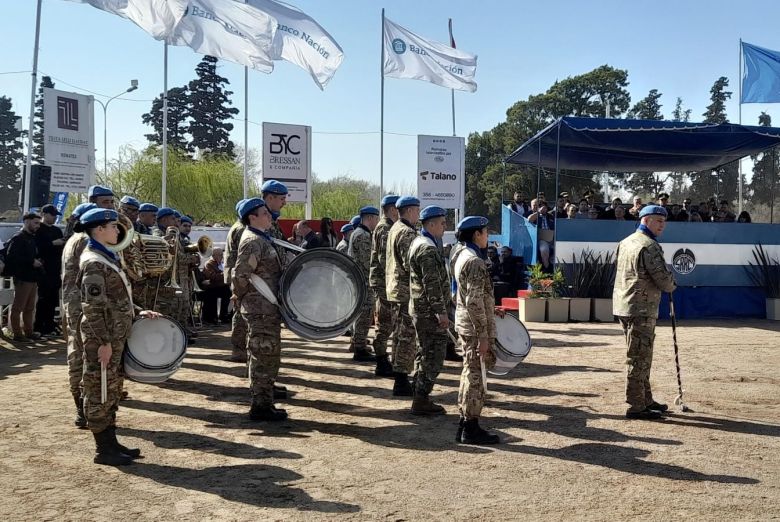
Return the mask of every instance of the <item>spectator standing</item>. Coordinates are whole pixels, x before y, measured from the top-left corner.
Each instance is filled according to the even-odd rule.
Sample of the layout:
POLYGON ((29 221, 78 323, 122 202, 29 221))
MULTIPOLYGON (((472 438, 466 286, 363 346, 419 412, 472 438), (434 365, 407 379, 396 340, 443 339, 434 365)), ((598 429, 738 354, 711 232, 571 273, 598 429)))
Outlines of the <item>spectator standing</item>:
POLYGON ((44 335, 56 333, 59 328, 55 319, 56 311, 59 301, 61 282, 62 254, 65 242, 61 229, 55 225, 56 217, 61 214, 54 205, 49 204, 42 207, 41 212, 42 217, 40 226, 35 235, 35 240, 39 257, 44 266, 37 290, 38 298, 35 317, 34 330, 44 335))
POLYGON ((626 211, 624 207, 620 206, 619 206, 614 209, 614 220, 619 221, 626 221, 626 211))
POLYGON ((510 209, 522 216, 527 217, 531 213, 530 206, 527 204, 525 196, 520 192, 515 192, 513 200, 509 205, 510 209))
POLYGON ((577 211, 578 213, 578 208, 577 206, 573 204, 569 204, 567 207, 567 219, 576 219, 577 211))
POLYGON ((718 211, 713 217, 713 221, 722 222, 736 222, 736 216, 730 209, 730 203, 726 200, 722 200, 718 211))
POLYGON ((742 211, 739 215, 737 219, 738 224, 739 223, 752 223, 752 220, 750 214, 746 211, 742 211))
POLYGON ((4 333, 13 340, 19 342, 26 342, 41 338, 40 334, 33 330, 38 281, 42 272, 43 264, 39 258, 35 236, 40 226, 41 216, 35 213, 28 213, 23 216, 23 228, 10 239, 7 247, 6 270, 10 269, 13 276, 14 289, 14 299, 11 307, 10 330, 4 333))
MULTIPOLYGON (((542 264, 544 269, 549 269, 551 253, 553 243, 555 223, 554 219, 549 213, 546 201, 537 202, 535 199, 532 203, 532 207, 538 206, 538 210, 529 216, 528 221, 537 225, 537 238, 538 248, 542 264)), ((596 211, 596 209, 589 209, 596 211)))
POLYGON ((668 193, 660 193, 657 197, 658 205, 664 207, 668 212, 669 195, 668 193))
POLYGON ((632 220, 637 220, 639 213, 644 206, 642 202, 642 198, 636 195, 633 199, 633 206, 628 210, 628 214, 630 215, 632 220))
POLYGON ((305 249, 308 250, 320 247, 320 241, 317 235, 311 227, 310 222, 303 220, 298 222, 297 233, 302 239, 300 246, 305 249))
MULTIPOLYGON (((563 196, 561 194, 556 202, 556 207, 554 215, 554 219, 563 219, 567 218, 567 212, 566 208, 567 204, 563 196)), ((566 194, 568 193, 561 193, 566 194)))
POLYGON ((227 323, 231 322, 228 310, 231 294, 230 287, 224 282, 224 256, 223 249, 219 248, 214 248, 211 256, 204 265, 202 286, 203 288, 203 308, 202 319, 204 323, 217 324, 219 319, 222 323, 227 323), (221 298, 220 305, 219 315, 217 315, 217 300, 221 298))
POLYGON ((589 211, 590 207, 588 203, 587 199, 584 198, 579 201, 578 210, 575 216, 575 219, 589 219, 589 211))
POLYGON ((323 217, 320 224, 320 242, 322 247, 335 248, 338 243, 338 238, 333 227, 333 220, 329 217, 323 217))
POLYGON ((701 216, 698 212, 694 211, 692 211, 689 217, 689 222, 702 222, 703 220, 701 216))
POLYGON ((601 213, 600 219, 608 220, 612 220, 616 219, 615 214, 615 210, 617 207, 621 207, 622 203, 622 199, 615 197, 612 201, 610 205, 605 212, 601 213))

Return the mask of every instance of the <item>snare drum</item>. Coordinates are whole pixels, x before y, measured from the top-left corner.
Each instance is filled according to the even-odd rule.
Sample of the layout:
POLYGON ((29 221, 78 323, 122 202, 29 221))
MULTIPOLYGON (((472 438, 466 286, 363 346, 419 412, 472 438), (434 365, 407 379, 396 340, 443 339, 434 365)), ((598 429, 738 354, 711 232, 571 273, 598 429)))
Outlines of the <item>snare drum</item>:
POLYGON ((152 384, 164 382, 178 370, 186 354, 187 341, 184 330, 177 322, 165 317, 155 318, 141 318, 133 323, 130 335, 127 341, 123 358, 125 375, 130 379, 137 382, 152 384))
POLYGON ((506 314, 503 318, 496 316, 495 321, 497 334, 494 348, 494 352, 496 357, 496 362, 495 367, 487 371, 493 375, 505 375, 521 363, 530 352, 532 343, 529 333, 521 321, 510 314, 506 314))

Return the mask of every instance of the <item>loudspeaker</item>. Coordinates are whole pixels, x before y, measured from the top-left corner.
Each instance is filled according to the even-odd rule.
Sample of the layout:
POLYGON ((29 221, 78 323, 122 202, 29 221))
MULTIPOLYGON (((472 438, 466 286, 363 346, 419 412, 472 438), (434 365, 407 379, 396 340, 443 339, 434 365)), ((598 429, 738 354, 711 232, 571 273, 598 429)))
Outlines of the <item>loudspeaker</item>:
POLYGON ((30 207, 41 207, 49 202, 49 198, 52 167, 44 165, 32 165, 30 181, 31 190, 30 197, 30 207))

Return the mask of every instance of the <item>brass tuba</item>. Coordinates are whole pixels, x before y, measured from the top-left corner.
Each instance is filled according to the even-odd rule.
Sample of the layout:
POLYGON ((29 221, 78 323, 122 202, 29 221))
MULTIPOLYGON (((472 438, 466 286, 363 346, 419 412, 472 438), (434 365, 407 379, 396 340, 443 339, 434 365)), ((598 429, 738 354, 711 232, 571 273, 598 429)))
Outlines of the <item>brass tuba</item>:
POLYGON ((167 242, 162 238, 151 235, 137 233, 128 217, 119 213, 118 224, 120 231, 117 244, 109 247, 110 251, 121 254, 123 267, 133 281, 148 277, 156 277, 165 273, 171 266, 173 259, 167 242))

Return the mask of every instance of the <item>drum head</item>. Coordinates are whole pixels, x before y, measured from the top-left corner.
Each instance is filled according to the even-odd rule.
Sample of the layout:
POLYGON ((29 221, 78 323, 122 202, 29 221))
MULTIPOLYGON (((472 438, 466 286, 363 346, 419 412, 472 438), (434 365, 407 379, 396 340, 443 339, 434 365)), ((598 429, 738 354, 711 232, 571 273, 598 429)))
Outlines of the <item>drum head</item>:
POLYGON ((360 315, 363 304, 367 297, 367 284, 358 265, 350 257, 330 249, 314 249, 300 254, 293 259, 281 275, 279 286, 279 301, 281 313, 288 328, 303 338, 311 340, 322 340, 337 337, 343 334, 360 315))
POLYGON ((488 372, 494 375, 505 375, 523 361, 531 349, 531 339, 527 330, 521 321, 510 314, 506 314, 503 318, 495 317, 497 335, 494 350, 496 357, 496 366, 488 372))
POLYGON ((178 323, 168 318, 161 317, 155 319, 141 318, 133 323, 130 336, 127 341, 126 354, 137 366, 149 370, 166 370, 179 364, 185 355, 187 342, 184 331, 178 323))

